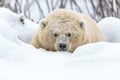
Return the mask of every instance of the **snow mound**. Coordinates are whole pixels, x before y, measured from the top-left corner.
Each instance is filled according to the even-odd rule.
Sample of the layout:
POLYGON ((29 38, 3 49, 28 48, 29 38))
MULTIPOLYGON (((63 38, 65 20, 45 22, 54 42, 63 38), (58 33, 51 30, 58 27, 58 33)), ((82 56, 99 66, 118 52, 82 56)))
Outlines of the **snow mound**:
POLYGON ((98 22, 99 27, 102 32, 104 36, 106 41, 113 42, 120 42, 120 19, 113 17, 108 17, 106 18, 105 18, 98 22))
POLYGON ((26 18, 25 17, 23 14, 19 14, 19 15, 13 12, 6 8, 0 8, 0 19, 2 19, 6 21, 10 26, 18 32, 19 37, 23 42, 30 43, 31 40, 33 36, 37 30, 38 28, 38 24, 37 24, 26 18))
POLYGON ((17 31, 12 28, 11 27, 5 20, 0 19, 0 35, 1 35, 6 38, 16 43, 20 43, 20 39, 19 41, 18 37, 19 36, 17 31))
MULTIPOLYGON (((115 43, 103 42, 99 42, 97 43, 89 44, 81 46, 76 49, 73 54, 73 57, 76 57, 74 59, 80 63, 78 64, 82 64, 85 63, 83 64, 94 63, 102 63, 117 62, 118 61, 119 63, 120 59, 120 50, 119 52, 120 48, 120 44, 119 43, 115 43)), ((72 63, 75 64, 75 62, 72 63)))
POLYGON ((111 43, 103 42, 91 44, 88 44, 77 48, 73 55, 72 54, 65 52, 57 52, 47 51, 40 49, 36 49, 31 46, 28 44, 23 44, 19 45, 10 41, 5 38, 1 36, 0 37, 0 61, 0 80, 42 80, 57 80, 74 80, 72 79, 79 80, 86 80, 90 79, 95 80, 107 80, 105 79, 114 80, 118 80, 120 79, 119 76, 120 68, 119 70, 120 64, 120 53, 119 48, 120 50, 120 44, 118 43, 111 43))

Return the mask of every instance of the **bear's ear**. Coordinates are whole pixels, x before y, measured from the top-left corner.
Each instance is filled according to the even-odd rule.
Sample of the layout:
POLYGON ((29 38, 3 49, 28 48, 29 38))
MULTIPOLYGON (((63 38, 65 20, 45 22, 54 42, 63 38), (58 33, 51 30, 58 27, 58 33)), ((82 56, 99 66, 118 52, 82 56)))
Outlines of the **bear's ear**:
POLYGON ((41 19, 39 23, 41 28, 44 29, 46 25, 45 19, 42 20, 41 19))
POLYGON ((84 28, 85 26, 85 22, 84 21, 80 21, 80 25, 79 23, 80 28, 84 28))

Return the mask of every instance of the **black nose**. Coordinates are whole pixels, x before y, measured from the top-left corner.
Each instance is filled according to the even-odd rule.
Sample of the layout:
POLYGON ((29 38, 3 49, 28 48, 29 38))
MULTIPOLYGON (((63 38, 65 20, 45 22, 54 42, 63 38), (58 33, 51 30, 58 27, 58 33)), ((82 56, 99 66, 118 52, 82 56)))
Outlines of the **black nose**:
POLYGON ((60 43, 58 46, 60 51, 66 51, 67 48, 67 44, 63 43, 60 43))

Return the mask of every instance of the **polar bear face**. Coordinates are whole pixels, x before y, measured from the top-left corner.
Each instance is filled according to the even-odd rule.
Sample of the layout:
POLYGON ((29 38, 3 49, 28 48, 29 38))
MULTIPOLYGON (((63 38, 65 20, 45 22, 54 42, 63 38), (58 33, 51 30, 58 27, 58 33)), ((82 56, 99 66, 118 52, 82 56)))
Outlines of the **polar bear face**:
POLYGON ((73 24, 73 22, 57 23, 51 24, 53 25, 49 24, 51 25, 44 23, 46 22, 42 22, 41 27, 41 31, 39 35, 41 35, 40 38, 41 41, 41 38, 43 43, 41 43, 46 49, 48 46, 48 50, 51 50, 50 48, 55 51, 71 51, 71 52, 80 44, 79 42, 83 40, 84 36, 83 38, 84 23, 82 22, 78 22, 80 23, 73 24))

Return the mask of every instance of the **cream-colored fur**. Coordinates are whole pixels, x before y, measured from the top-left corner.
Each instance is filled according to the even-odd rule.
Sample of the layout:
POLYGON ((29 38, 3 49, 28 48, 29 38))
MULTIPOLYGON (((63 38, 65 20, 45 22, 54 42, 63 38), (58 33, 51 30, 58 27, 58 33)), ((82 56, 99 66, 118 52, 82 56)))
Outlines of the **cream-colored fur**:
MULTIPOLYGON (((57 51, 56 47, 57 43, 56 39, 53 36, 53 34, 56 32, 60 34, 58 35, 65 35, 67 33, 71 33, 72 35, 69 39, 67 45, 68 43, 69 47, 67 51, 72 52, 79 46, 84 45, 82 44, 92 43, 100 41, 103 41, 103 39, 102 35, 97 26, 96 22, 89 17, 89 16, 75 12, 74 12, 70 10, 64 9, 60 9, 51 13, 41 22, 40 21, 40 26, 38 31, 33 38, 32 43, 33 46, 37 48, 43 48, 47 50, 56 51, 57 51)), ((66 39, 68 39, 67 36, 66 39)))

